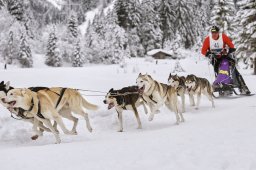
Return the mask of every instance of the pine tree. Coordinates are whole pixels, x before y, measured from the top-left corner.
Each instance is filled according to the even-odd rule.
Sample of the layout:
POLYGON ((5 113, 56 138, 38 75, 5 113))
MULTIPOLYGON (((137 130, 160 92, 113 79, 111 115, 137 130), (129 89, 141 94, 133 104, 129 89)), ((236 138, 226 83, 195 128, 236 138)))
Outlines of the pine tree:
POLYGON ((7 3, 7 8, 11 15, 15 16, 15 18, 19 21, 25 20, 24 19, 24 4, 23 0, 8 0, 7 3))
POLYGON ((144 50, 142 44, 140 42, 140 37, 138 36, 138 32, 136 28, 133 28, 135 29, 131 29, 127 34, 128 34, 128 44, 130 48, 130 53, 131 57, 143 57, 144 55, 144 50))
POLYGON ((47 65, 55 67, 60 67, 62 65, 62 61, 60 55, 59 56, 59 51, 57 47, 57 38, 54 31, 50 33, 48 42, 47 47, 47 52, 46 56, 47 58, 45 62, 47 65))
POLYGON ((212 24, 220 27, 223 32, 230 36, 234 33, 234 29, 232 26, 233 20, 234 22, 235 10, 234 1, 232 0, 215 0, 213 10, 212 8, 211 21, 212 24))
POLYGON ((142 46, 144 47, 145 53, 148 53, 146 52, 153 49, 157 49, 162 47, 162 32, 160 28, 160 18, 158 13, 156 9, 157 9, 157 4, 153 1, 146 1, 141 4, 142 14, 142 21, 138 28, 139 38, 140 36, 142 46))
POLYGON ((185 0, 181 0, 176 2, 178 3, 175 5, 176 17, 175 25, 177 28, 177 32, 181 37, 182 44, 184 44, 184 47, 187 48, 191 48, 196 42, 198 29, 195 25, 193 15, 193 6, 192 4, 188 4, 185 0))
POLYGON ((125 28, 123 28, 116 24, 117 17, 115 12, 113 11, 109 11, 106 16, 102 14, 102 18, 97 17, 97 19, 94 19, 93 23, 89 25, 88 29, 87 27, 87 32, 85 36, 86 43, 85 44, 85 49, 86 55, 90 61, 90 62, 95 63, 116 64, 122 61, 125 57, 130 57, 129 50, 128 40, 127 35, 124 29, 125 28), (102 21, 97 21, 100 19, 102 21))
POLYGON ((0 0, 0 11, 3 5, 4 7, 4 4, 2 0, 0 0))
POLYGON ((80 43, 79 40, 76 44, 75 49, 73 56, 72 66, 75 67, 82 67, 83 65, 83 61, 80 47, 80 43))
POLYGON ((238 33, 236 44, 238 44, 237 49, 237 57, 239 58, 243 58, 246 60, 244 61, 249 61, 249 58, 253 58, 256 57, 256 2, 255 0, 251 0, 247 1, 244 0, 238 3, 239 10, 237 14, 237 15, 240 20, 240 30, 238 33))
POLYGON ((68 24, 68 29, 71 37, 73 38, 77 38, 78 36, 78 23, 77 18, 75 14, 72 14, 69 19, 68 24))
POLYGON ((117 16, 117 21, 118 25, 122 27, 126 30, 129 30, 136 27, 140 23, 141 19, 141 15, 140 2, 139 0, 117 0, 115 3, 114 8, 116 12, 117 16))
POLYGON ((13 41, 13 33, 11 30, 9 33, 9 37, 7 49, 6 59, 6 63, 8 64, 12 64, 13 54, 14 47, 13 44, 14 46, 13 41))
POLYGON ((30 48, 27 43, 26 38, 22 33, 22 35, 20 39, 21 42, 20 45, 19 58, 18 59, 22 66, 23 67, 28 67, 28 68, 33 66, 33 63, 32 56, 30 48))
POLYGON ((182 67, 178 59, 175 63, 174 69, 173 69, 172 73, 179 72, 185 72, 185 71, 182 67))
POLYGON ((161 0, 159 8, 159 12, 161 20, 161 23, 160 27, 163 33, 162 46, 163 47, 165 42, 174 38, 175 33, 176 29, 175 31, 176 25, 175 27, 174 23, 176 19, 175 9, 174 2, 175 1, 169 0, 161 0))

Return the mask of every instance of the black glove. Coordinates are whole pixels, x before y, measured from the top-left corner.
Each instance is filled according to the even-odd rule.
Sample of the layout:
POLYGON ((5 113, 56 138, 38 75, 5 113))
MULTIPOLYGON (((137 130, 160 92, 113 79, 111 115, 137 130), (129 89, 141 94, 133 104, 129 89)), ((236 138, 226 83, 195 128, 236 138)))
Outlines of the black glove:
POLYGON ((236 49, 234 48, 229 48, 228 55, 236 51, 236 49))
POLYGON ((210 50, 209 52, 208 50, 205 56, 209 58, 211 54, 210 50))

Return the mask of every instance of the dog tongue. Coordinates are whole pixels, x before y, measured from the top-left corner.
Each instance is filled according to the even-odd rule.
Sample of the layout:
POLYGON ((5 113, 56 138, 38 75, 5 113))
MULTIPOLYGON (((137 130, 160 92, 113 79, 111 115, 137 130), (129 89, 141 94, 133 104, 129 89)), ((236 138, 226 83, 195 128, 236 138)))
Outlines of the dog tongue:
POLYGON ((108 109, 110 109, 115 105, 111 103, 108 105, 108 109))
POLYGON ((144 91, 144 86, 140 88, 139 87, 138 91, 141 95, 144 91))
POLYGON ((13 106, 17 103, 14 101, 13 101, 8 103, 12 106, 13 106))

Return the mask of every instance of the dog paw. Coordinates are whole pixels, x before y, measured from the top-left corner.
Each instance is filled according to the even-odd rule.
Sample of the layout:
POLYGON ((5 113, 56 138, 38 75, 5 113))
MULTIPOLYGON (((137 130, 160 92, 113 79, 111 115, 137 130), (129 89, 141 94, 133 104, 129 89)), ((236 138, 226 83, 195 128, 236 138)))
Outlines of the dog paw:
POLYGON ((88 130, 91 134, 93 130, 92 128, 88 128, 88 130))
POLYGON ((195 110, 199 110, 198 106, 197 108, 196 106, 195 110))
POLYGON ((180 121, 176 121, 176 125, 179 125, 180 121))
POLYGON ((142 129, 142 126, 138 126, 137 129, 142 129))
POLYGON ((60 141, 56 141, 55 144, 60 144, 62 142, 60 141))
POLYGON ((119 129, 117 132, 123 132, 123 129, 119 129))
POLYGON ((72 132, 75 136, 76 135, 78 134, 76 130, 72 130, 72 132))
POLYGON ((150 121, 154 120, 153 119, 153 116, 151 116, 147 119, 150 121))
POLYGON ((35 135, 30 138, 33 140, 37 140, 39 136, 37 135, 35 135))
POLYGON ((160 112, 160 110, 156 110, 156 112, 154 113, 159 114, 160 112))
POLYGON ((58 137, 60 136, 56 137, 56 141, 55 144, 60 144, 61 143, 61 139, 58 137))

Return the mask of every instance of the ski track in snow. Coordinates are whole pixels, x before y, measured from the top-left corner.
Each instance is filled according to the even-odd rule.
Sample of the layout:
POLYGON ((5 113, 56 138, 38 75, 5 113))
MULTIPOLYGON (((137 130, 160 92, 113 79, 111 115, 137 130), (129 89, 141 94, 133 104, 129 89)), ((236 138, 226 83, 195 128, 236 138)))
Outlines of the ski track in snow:
MULTIPOLYGON (((139 108, 143 129, 136 129, 137 125, 134 114, 130 111, 124 111, 124 133, 116 132, 118 127, 116 110, 107 110, 107 106, 103 104, 104 96, 83 96, 90 102, 101 106, 97 112, 88 111, 93 128, 93 132, 89 133, 86 128, 84 120, 79 115, 78 136, 70 136, 61 133, 62 144, 54 144, 55 140, 52 134, 46 133, 36 141, 29 140, 32 134, 31 125, 25 122, 12 119, 8 111, 0 106, 0 166, 2 170, 28 170, 32 169, 43 170, 78 170, 82 169, 97 170, 120 170, 140 169, 183 170, 256 170, 256 136, 256 101, 256 96, 215 100, 216 109, 211 108, 211 104, 206 97, 203 97, 198 111, 189 106, 188 98, 186 98, 186 111, 184 115, 186 122, 175 126, 175 114, 163 107, 152 122, 148 122, 147 117, 142 108, 139 108)), ((159 61, 157 66, 154 62, 146 62, 142 59, 127 60, 127 67, 123 69, 118 65, 93 65, 80 68, 49 68, 37 62, 37 68, 29 69, 18 69, 0 70, 1 80, 10 81, 12 86, 17 87, 44 86, 59 86, 102 91, 107 92, 110 88, 119 89, 126 86, 134 85, 139 72, 151 74, 156 80, 166 83, 169 74, 173 69, 176 61, 168 60, 159 61)), ((186 72, 179 75, 195 74, 207 78, 212 82, 213 70, 203 58, 190 57, 179 61, 186 72)), ((244 78, 252 92, 256 92, 256 78, 247 71, 241 70, 244 78)), ((68 128, 72 128, 72 123, 64 120, 68 128)), ((96 93, 80 92, 87 95, 96 93)))

